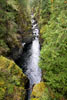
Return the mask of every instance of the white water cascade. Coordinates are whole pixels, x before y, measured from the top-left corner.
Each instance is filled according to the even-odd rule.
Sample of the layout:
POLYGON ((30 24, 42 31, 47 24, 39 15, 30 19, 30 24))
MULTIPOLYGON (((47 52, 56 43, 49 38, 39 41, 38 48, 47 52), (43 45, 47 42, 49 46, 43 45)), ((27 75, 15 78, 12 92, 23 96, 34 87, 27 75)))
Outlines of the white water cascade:
POLYGON ((29 88, 30 88, 28 92, 28 95, 27 100, 30 100, 30 96, 32 89, 32 88, 34 84, 38 84, 41 80, 41 70, 38 65, 39 61, 40 54, 40 50, 39 37, 39 33, 38 24, 37 24, 35 19, 33 18, 33 14, 31 17, 32 29, 32 34, 34 38, 32 41, 32 43, 25 45, 27 44, 22 44, 24 45, 24 49, 23 53, 20 58, 19 61, 19 65, 20 63, 21 69, 22 67, 25 74, 26 74, 28 78, 30 83, 29 84, 29 88))
POLYGON ((30 81, 30 86, 31 88, 33 84, 36 84, 40 82, 41 80, 41 70, 38 65, 39 62, 40 50, 39 37, 38 39, 39 34, 39 30, 37 24, 36 22, 35 24, 35 21, 33 17, 33 15, 31 15, 32 20, 31 18, 32 27, 34 27, 33 30, 33 34, 35 37, 35 38, 32 43, 31 47, 29 51, 29 55, 30 54, 32 55, 28 58, 27 63, 27 67, 26 74, 28 77, 30 81))
POLYGON ((40 82, 41 80, 41 70, 38 65, 40 53, 40 49, 39 40, 36 36, 32 43, 31 49, 30 49, 29 53, 31 53, 31 55, 29 59, 28 57, 27 65, 27 69, 26 74, 28 77, 30 81, 30 86, 31 88, 33 84, 36 84, 40 82))

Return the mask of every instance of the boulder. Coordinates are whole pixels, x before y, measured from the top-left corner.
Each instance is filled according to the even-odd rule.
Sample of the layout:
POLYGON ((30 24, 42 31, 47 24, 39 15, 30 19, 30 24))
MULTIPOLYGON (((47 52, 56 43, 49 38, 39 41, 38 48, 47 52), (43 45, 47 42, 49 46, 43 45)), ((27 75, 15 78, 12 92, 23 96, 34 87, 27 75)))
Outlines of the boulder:
POLYGON ((40 96, 41 98, 44 93, 45 87, 45 86, 44 82, 40 82, 40 83, 35 85, 32 92, 31 96, 31 100, 39 100, 40 98, 40 96))
POLYGON ((25 100, 26 94, 26 89, 25 88, 28 83, 28 78, 24 75, 22 71, 19 67, 20 66, 17 66, 14 62, 14 61, 8 59, 2 56, 0 56, 0 100, 25 100))

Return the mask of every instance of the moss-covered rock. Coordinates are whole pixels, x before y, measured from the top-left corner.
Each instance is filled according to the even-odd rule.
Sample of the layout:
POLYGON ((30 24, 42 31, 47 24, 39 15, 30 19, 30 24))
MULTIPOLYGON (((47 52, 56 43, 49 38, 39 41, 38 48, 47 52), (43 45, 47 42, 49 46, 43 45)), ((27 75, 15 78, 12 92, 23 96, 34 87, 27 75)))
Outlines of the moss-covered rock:
POLYGON ((44 82, 40 82, 40 83, 35 85, 32 92, 31 96, 31 100, 54 100, 54 97, 52 91, 50 91, 50 90, 46 85, 44 82))
POLYGON ((26 92, 25 87, 28 81, 27 77, 24 75, 22 71, 13 61, 6 58, 2 56, 0 56, 0 100, 25 100, 26 92))
POLYGON ((45 89, 45 85, 44 82, 40 82, 40 83, 35 85, 32 92, 31 99, 32 100, 39 100, 40 98, 43 94, 45 89))

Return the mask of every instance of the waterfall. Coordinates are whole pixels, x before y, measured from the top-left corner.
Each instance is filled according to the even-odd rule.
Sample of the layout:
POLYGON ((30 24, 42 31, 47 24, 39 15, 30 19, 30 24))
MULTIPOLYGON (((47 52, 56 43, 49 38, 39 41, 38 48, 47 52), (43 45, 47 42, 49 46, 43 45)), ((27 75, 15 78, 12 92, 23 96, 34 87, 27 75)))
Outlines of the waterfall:
POLYGON ((41 80, 41 70, 38 65, 39 61, 40 51, 39 36, 39 32, 38 25, 36 22, 37 21, 33 18, 33 14, 31 18, 33 19, 31 19, 32 27, 32 35, 34 36, 34 40, 33 38, 32 43, 28 44, 24 44, 24 48, 23 53, 20 58, 19 60, 19 64, 23 70, 24 72, 27 76, 30 82, 29 91, 28 92, 28 96, 26 100, 30 100, 30 96, 32 89, 32 88, 34 84, 38 84, 41 80))
POLYGON ((41 71, 38 65, 40 53, 40 49, 39 40, 36 36, 32 43, 31 48, 29 51, 29 52, 31 55, 28 59, 27 64, 27 68, 26 72, 25 72, 28 77, 30 81, 30 86, 31 88, 33 84, 36 84, 40 82, 41 80, 41 71))

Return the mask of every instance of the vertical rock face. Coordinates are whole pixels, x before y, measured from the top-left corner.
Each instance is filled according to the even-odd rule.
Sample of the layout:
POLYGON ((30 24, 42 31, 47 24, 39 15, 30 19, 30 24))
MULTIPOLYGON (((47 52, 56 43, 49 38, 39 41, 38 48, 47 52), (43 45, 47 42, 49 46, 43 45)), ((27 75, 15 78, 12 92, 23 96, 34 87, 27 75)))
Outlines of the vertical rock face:
POLYGON ((0 0, 0 55, 7 56, 9 56, 14 59, 17 59, 20 54, 21 53, 23 49, 22 42, 25 43, 26 43, 32 40, 31 26, 30 17, 27 10, 27 3, 25 3, 25 0, 19 0, 21 1, 17 0, 0 0))
POLYGON ((8 59, 2 56, 0 56, 0 100, 25 100, 26 92, 26 88, 25 90, 26 85, 28 82, 28 78, 24 75, 22 71, 12 60, 8 60, 8 59))

